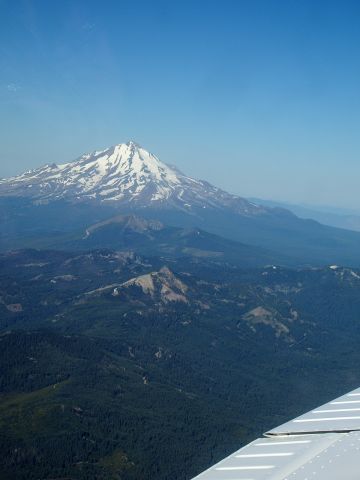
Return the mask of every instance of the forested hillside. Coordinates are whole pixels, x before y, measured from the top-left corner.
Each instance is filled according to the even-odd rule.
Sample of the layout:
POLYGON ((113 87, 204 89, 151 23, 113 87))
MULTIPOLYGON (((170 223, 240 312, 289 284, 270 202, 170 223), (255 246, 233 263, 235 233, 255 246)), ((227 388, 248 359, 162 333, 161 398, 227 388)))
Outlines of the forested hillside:
POLYGON ((241 269, 191 258, 175 259, 165 265, 162 258, 145 258, 135 254, 100 250, 82 253, 27 250, 4 254, 0 258, 1 363, 2 367, 0 419, 2 479, 63 478, 86 479, 188 479, 215 461, 267 429, 358 384, 360 355, 357 347, 359 342, 360 276, 358 271, 344 268, 288 269, 271 266, 257 269, 241 269))

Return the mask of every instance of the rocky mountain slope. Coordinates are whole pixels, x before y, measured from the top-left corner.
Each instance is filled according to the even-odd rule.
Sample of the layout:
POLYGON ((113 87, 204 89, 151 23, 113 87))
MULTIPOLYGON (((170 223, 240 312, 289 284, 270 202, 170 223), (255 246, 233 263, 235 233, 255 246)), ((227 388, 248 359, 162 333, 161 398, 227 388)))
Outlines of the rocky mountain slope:
POLYGON ((4 250, 12 247, 32 246, 32 239, 37 240, 49 234, 70 233, 104 221, 119 214, 133 214, 170 225, 205 231, 255 247, 260 247, 291 259, 291 263, 320 265, 336 263, 351 266, 360 266, 360 233, 326 226, 311 220, 301 219, 284 209, 259 206, 235 195, 230 194, 206 182, 193 179, 163 163, 156 157, 134 143, 120 144, 102 151, 84 155, 76 161, 59 165, 50 164, 44 167, 13 178, 0 180, 0 249, 4 250))
POLYGON ((85 154, 75 161, 59 165, 49 164, 15 177, 0 180, 0 196, 22 196, 29 197, 37 202, 46 202, 64 199, 75 201, 90 201, 121 206, 130 206, 134 208, 174 208, 191 212, 194 208, 227 209, 246 215, 254 215, 266 212, 266 208, 254 204, 240 197, 228 193, 204 181, 194 179, 183 174, 177 169, 162 162, 155 156, 133 142, 112 146, 104 150, 85 154))

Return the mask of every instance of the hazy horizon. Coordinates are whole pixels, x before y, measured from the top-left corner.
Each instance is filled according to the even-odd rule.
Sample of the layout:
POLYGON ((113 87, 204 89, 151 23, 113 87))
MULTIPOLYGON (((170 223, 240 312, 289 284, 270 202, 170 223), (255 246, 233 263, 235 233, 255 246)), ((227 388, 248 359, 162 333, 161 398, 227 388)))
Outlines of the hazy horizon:
POLYGON ((130 3, 109 1, 105 6, 91 1, 83 4, 66 1, 56 4, 23 1, 16 4, 3 0, 0 4, 1 19, 0 82, 0 138, 1 144, 0 177, 7 177, 44 164, 68 162, 86 152, 134 139, 166 163, 174 164, 190 176, 204 179, 238 195, 314 205, 332 205, 343 208, 360 209, 357 185, 360 174, 358 126, 360 122, 360 93, 358 89, 360 66, 357 50, 360 38, 357 22, 360 7, 357 2, 295 2, 235 1, 196 3, 169 4, 163 1, 130 3))

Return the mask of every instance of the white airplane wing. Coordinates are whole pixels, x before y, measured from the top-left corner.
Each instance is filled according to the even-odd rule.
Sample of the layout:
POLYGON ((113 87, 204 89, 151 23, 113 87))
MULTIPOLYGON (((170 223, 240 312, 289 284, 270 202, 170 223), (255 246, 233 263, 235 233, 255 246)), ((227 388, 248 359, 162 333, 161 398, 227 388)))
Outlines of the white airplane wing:
POLYGON ((360 480, 360 388, 288 422, 265 433, 263 437, 256 440, 242 448, 196 477, 196 480, 360 480))

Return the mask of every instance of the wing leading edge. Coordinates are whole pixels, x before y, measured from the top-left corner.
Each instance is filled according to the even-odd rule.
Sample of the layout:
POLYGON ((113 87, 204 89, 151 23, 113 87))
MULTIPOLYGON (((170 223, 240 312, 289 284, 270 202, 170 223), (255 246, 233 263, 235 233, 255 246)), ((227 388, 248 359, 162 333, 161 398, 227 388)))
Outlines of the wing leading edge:
POLYGON ((192 480, 341 480, 360 480, 360 388, 351 392, 267 432, 260 438, 240 449, 196 477, 192 480))

